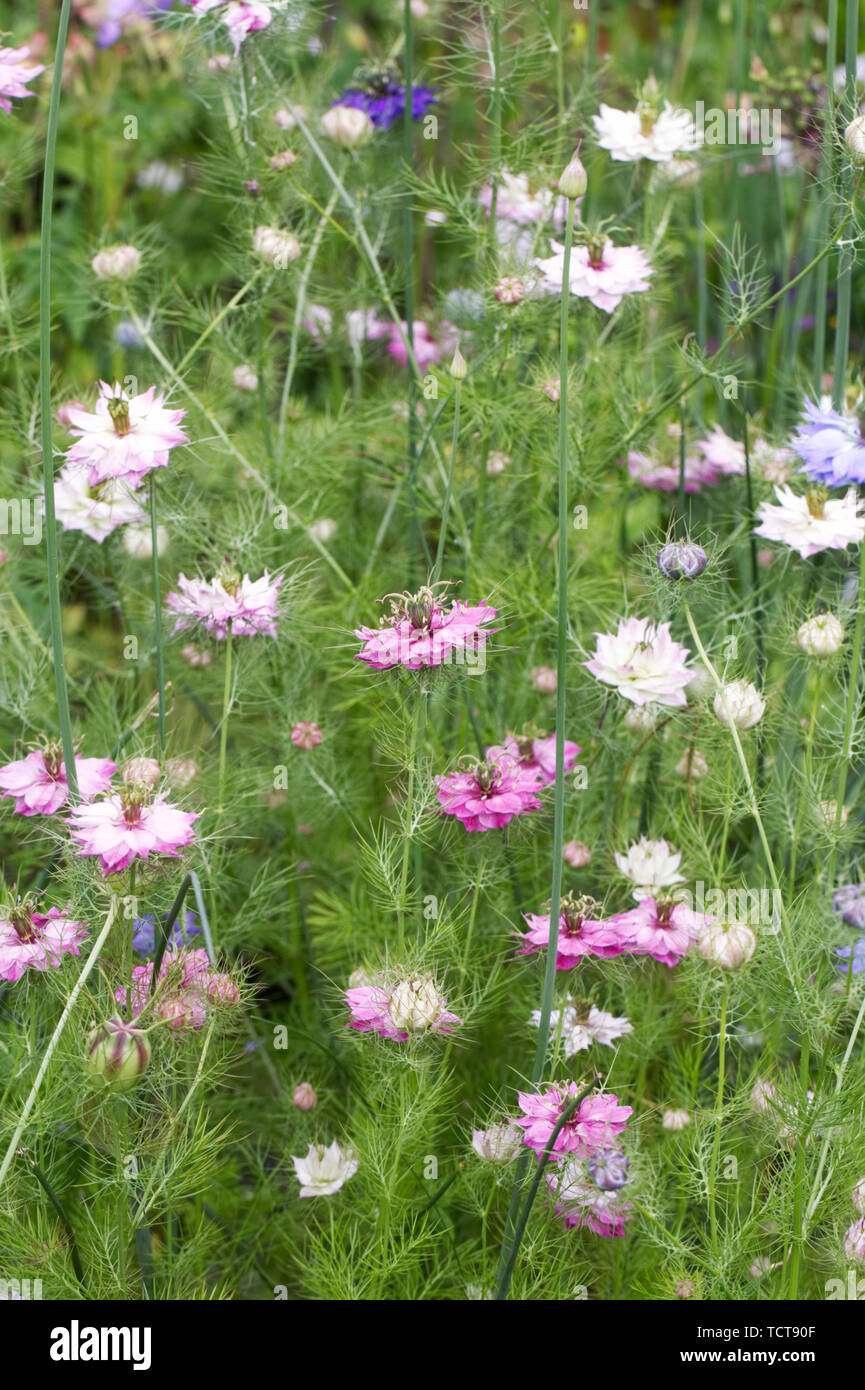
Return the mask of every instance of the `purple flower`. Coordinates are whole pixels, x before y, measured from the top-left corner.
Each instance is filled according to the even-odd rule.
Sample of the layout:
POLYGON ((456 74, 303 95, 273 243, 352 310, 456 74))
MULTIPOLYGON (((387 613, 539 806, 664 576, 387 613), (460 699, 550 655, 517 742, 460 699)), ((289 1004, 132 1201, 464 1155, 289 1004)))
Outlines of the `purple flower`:
POLYGON ((136 17, 150 18, 159 12, 170 8, 171 0, 107 0, 96 33, 96 43, 99 48, 106 48, 113 45, 121 38, 126 20, 136 17))
POLYGON ((790 445, 804 461, 804 471, 813 480, 835 488, 865 482, 865 445, 858 420, 853 416, 840 413, 828 405, 818 404, 805 400, 803 420, 790 445))
MULTIPOLYGON (((133 950, 140 954, 147 955, 154 952, 156 943, 155 915, 148 915, 133 921, 133 950)), ((201 934, 201 928, 197 925, 195 913, 188 909, 184 915, 184 924, 176 921, 169 936, 167 945, 169 950, 177 950, 186 945, 191 937, 201 934)))
MULTIPOLYGON (((389 76, 364 88, 346 88, 335 105, 349 106, 365 111, 377 129, 388 130, 406 111, 406 91, 404 85, 389 76)), ((425 114, 426 110, 438 100, 436 90, 422 86, 412 88, 412 118, 417 121, 425 114)))
POLYGON ((865 883, 858 883, 844 886, 838 889, 833 896, 832 903, 833 910, 841 914, 843 921, 849 926, 861 931, 865 931, 865 883))
POLYGON ((845 975, 849 973, 854 975, 865 974, 865 938, 859 938, 852 947, 835 947, 835 954, 838 959, 836 968, 845 975))
POLYGON ((596 1186, 604 1191, 613 1191, 621 1188, 631 1180, 629 1174, 629 1160, 625 1154, 614 1148, 601 1149, 590 1157, 587 1164, 590 1175, 596 1186))

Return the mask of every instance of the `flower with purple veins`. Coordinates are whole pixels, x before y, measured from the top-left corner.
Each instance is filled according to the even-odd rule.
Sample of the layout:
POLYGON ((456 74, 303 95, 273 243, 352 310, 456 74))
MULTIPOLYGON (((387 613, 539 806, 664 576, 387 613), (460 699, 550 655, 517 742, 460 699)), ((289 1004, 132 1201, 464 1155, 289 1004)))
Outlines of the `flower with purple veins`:
POLYGON ((834 952, 837 958, 836 968, 844 975, 850 974, 855 975, 865 974, 865 938, 859 938, 852 947, 835 947, 834 952))
POLYGON ((832 900, 833 910, 841 914, 843 921, 849 926, 861 931, 865 931, 865 883, 844 885, 834 893, 832 900))
MULTIPOLYGON (((406 112, 406 89, 393 68, 386 68, 362 74, 358 84, 345 89, 335 105, 348 106, 364 111, 378 130, 387 130, 406 112)), ((436 103, 438 96, 434 89, 419 85, 412 88, 412 119, 416 121, 422 118, 428 108, 436 103)))
MULTIPOLYGON (((156 943, 155 915, 147 915, 133 920, 133 951, 143 955, 149 955, 155 951, 156 943)), ((201 934, 201 929, 197 923, 195 911, 186 910, 183 926, 178 920, 173 926, 167 944, 168 950, 178 950, 187 944, 190 938, 201 934)))
POLYGON ((819 405, 806 399, 803 419, 790 445, 804 462, 804 471, 813 480, 834 487, 842 487, 865 482, 865 441, 859 420, 855 415, 840 412, 822 401, 819 405))

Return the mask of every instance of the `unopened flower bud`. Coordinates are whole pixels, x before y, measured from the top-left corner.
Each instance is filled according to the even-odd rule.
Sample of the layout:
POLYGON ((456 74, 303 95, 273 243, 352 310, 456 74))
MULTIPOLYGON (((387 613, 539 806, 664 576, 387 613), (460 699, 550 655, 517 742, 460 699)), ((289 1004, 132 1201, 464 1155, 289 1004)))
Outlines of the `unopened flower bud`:
POLYGON ((557 686, 557 672, 555 668, 543 666, 532 668, 531 677, 533 688, 540 693, 548 694, 555 693, 557 686))
POLYGON ((292 166, 297 161, 297 153, 289 149, 286 149, 271 156, 269 161, 271 169, 276 172, 280 172, 292 166))
POLYGON ((366 112, 358 108, 345 105, 335 105, 322 118, 321 124, 327 135, 343 148, 354 148, 364 143, 372 137, 375 129, 374 124, 366 112))
POLYGON ((586 867, 591 861, 592 856, 590 848, 582 842, 576 840, 572 840, 565 843, 563 847, 563 858, 568 865, 573 868, 579 868, 586 867))
POLYGON ((702 957, 724 969, 736 969, 751 959, 756 949, 757 941, 756 935, 752 929, 744 923, 734 921, 729 923, 710 923, 701 934, 699 945, 702 957))
POLYGON ((317 1095, 311 1084, 307 1083, 300 1083, 295 1089, 293 1096, 293 1104, 299 1109, 305 1111, 313 1110, 317 1103, 317 1095))
POLYGON ((693 1298, 696 1292, 696 1287, 694 1281, 690 1279, 680 1279, 676 1285, 676 1299, 685 1300, 693 1298))
POLYGON ((691 1118, 689 1113, 686 1109, 680 1108, 669 1108, 663 1111, 662 1121, 662 1125, 665 1130, 676 1132, 683 1130, 690 1122, 691 1118))
POLYGON ((291 262, 299 258, 301 251, 300 244, 293 234, 272 226, 258 225, 253 235, 253 247, 258 256, 265 262, 279 268, 283 268, 291 262))
POLYGON ((155 759, 144 757, 136 757, 129 760, 124 764, 121 774, 121 779, 124 784, 141 783, 150 788, 155 787, 161 778, 161 771, 159 763, 155 759))
POLYGON ((699 576, 707 566, 707 556, 703 548, 692 542, 670 542, 658 552, 656 559, 657 566, 661 574, 668 578, 692 580, 699 576))
POLYGON ((705 775, 708 771, 708 763, 701 751, 695 748, 685 752, 676 767, 675 772, 681 777, 688 779, 695 780, 705 775))
POLYGON ((760 721, 765 711, 765 702, 753 683, 743 679, 738 679, 724 685, 716 694, 713 703, 714 712, 720 722, 734 726, 738 729, 746 729, 754 726, 760 721))
POLYGON ((322 739, 322 733, 317 723, 305 721, 294 725, 290 734, 292 744, 298 749, 310 750, 319 744, 322 739))
POLYGON ((757 1080, 750 1094, 750 1104, 757 1113, 763 1114, 767 1113, 773 1108, 772 1104, 776 1098, 776 1089, 773 1082, 766 1080, 757 1080))
POLYGON ((311 524, 309 528, 309 535, 323 544, 333 539, 337 532, 337 523, 333 518, 323 517, 311 524))
POLYGON ((525 292, 523 282, 515 277, 508 276, 502 278, 497 284, 494 292, 496 298, 499 302, 508 306, 512 306, 521 302, 525 292))
POLYGON ((93 1078, 102 1081, 108 1090, 118 1093, 124 1092, 135 1086, 144 1074, 149 1063, 151 1052, 149 1040, 142 1030, 124 1022, 121 1018, 114 1016, 94 1029, 88 1034, 86 1068, 93 1078))
POLYGON ((851 160, 857 167, 865 167, 865 115, 858 115, 846 128, 844 138, 851 160))
POLYGON ((796 640, 803 652, 810 656, 820 658, 836 654, 842 645, 845 637, 845 629, 837 617, 829 611, 814 616, 802 624, 796 635, 796 640))
POLYGON ((259 378, 253 367, 248 364, 240 364, 233 369, 232 376, 233 383, 238 389, 253 392, 257 390, 259 383, 259 378))
POLYGON ((183 788, 200 775, 200 767, 193 759, 168 759, 165 765, 166 776, 172 785, 177 788, 183 788))
POLYGON ((96 254, 91 262, 91 268, 99 280, 111 280, 128 281, 139 271, 142 256, 136 247, 119 244, 105 248, 96 254))
POLYGON ((865 1265, 865 1218, 861 1218, 852 1224, 845 1233, 844 1240, 844 1251, 846 1258, 860 1264, 865 1265))
POLYGON ((865 1177, 858 1180, 852 1190, 851 1197, 854 1206, 861 1214, 865 1215, 865 1177))
POLYGON ((651 701, 642 706, 629 706, 624 715, 625 726, 632 732, 639 732, 646 733, 652 731, 657 724, 659 713, 659 706, 651 701))
POLYGON ((401 980, 391 993, 388 1003, 389 1014, 394 1027, 411 1032, 425 1031, 436 1022, 444 1008, 444 1002, 430 977, 416 976, 401 980))
POLYGON ((455 381, 460 382, 464 380, 468 371, 466 362, 460 351, 459 347, 456 346, 450 368, 450 375, 455 381))
POLYGON ((501 475, 506 469, 510 463, 510 456, 501 451, 491 451, 487 458, 486 467, 486 476, 493 477, 501 475))
POLYGON ((558 179, 558 191, 562 196, 571 201, 582 198, 587 188, 587 178, 586 171, 576 152, 558 179))

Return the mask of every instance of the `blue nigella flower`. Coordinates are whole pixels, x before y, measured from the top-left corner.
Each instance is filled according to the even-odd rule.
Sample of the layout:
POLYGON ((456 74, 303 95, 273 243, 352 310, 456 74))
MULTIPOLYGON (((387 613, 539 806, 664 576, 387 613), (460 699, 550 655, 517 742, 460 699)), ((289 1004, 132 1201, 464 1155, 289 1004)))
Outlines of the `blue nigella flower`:
POLYGON ((857 940, 853 947, 834 947, 837 959, 836 968, 844 975, 850 973, 854 975, 865 974, 865 937, 857 940))
POLYGON ((618 1190, 630 1181, 629 1170, 629 1158, 619 1150, 610 1148, 597 1151, 588 1161, 588 1170, 596 1186, 604 1191, 618 1190))
MULTIPOLYGON (((378 130, 388 130, 406 111, 406 94, 404 84, 388 77, 366 88, 346 88, 336 105, 350 106, 364 111, 378 130)), ((419 120, 438 99, 435 90, 422 86, 415 86, 412 91, 412 119, 419 120)))
MULTIPOLYGON (((154 952, 156 943, 155 916, 149 915, 133 921, 133 948, 137 953, 146 955, 154 952)), ((184 915, 184 923, 176 921, 169 936, 168 949, 175 949, 187 943, 190 938, 201 934, 201 928, 197 925, 195 912, 187 910, 184 915)))
POLYGON ((833 895, 832 906, 835 911, 841 914, 843 921, 849 926, 861 931, 865 931, 865 883, 845 885, 838 889, 833 895))
POLYGON ((790 445, 803 460, 805 473, 814 481, 832 487, 842 487, 865 482, 865 443, 858 421, 829 407, 824 408, 806 400, 803 420, 790 445))

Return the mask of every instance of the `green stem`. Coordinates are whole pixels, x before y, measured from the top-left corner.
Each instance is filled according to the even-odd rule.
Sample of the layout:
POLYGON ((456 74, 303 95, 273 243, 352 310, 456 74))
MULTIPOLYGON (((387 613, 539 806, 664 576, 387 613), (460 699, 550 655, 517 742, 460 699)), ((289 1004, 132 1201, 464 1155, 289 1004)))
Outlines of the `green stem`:
POLYGON ((163 633, 158 547, 157 486, 157 474, 155 470, 151 476, 150 491, 150 517, 152 550, 151 561, 152 587, 154 610, 154 633, 156 649, 157 675, 158 726, 158 741, 160 758, 164 757, 166 746, 165 656, 163 633))
MULTIPOLYGON (((843 406, 847 370, 852 292, 853 246, 849 241, 839 248, 835 349, 833 375, 833 406, 837 411, 843 406)), ((845 60, 846 66, 845 99, 848 119, 852 119, 857 109, 856 93, 857 81, 858 20, 859 6, 858 0, 846 0, 845 60)), ((842 176, 842 190, 848 206, 852 195, 852 165, 847 159, 842 176)))
POLYGON ((715 1114, 715 1129, 710 1169, 709 1192, 709 1210, 711 1239, 713 1254, 717 1249, 717 1223, 716 1202, 717 1174, 720 1156, 726 1057, 726 1036, 728 997, 728 981, 724 978, 719 1033, 718 1074, 717 1080, 715 1114))
POLYGON ((836 823, 836 838, 831 850, 828 871, 828 882, 833 884, 838 846, 837 835, 841 828, 849 767, 853 752, 855 717, 859 694, 859 682, 863 643, 863 630, 865 626, 865 542, 860 547, 860 558, 856 622, 852 657, 850 666, 845 719, 844 737, 838 783, 836 823))
MULTIPOLYGON (((834 100, 834 72, 837 43, 838 0, 829 0, 827 18, 828 37, 826 51, 825 86, 825 108, 823 126, 820 177, 822 188, 828 188, 832 179, 833 156, 834 100)), ((822 389, 825 355, 828 281, 828 261, 823 261, 818 269, 815 290, 815 322, 813 346, 813 389, 818 400, 822 389)), ((824 196, 818 202, 816 242, 818 246, 824 244, 828 236, 830 213, 830 199, 824 196)))
POLYGON ((437 580, 440 575, 443 554, 446 538, 454 476, 458 441, 461 397, 461 384, 458 380, 455 385, 454 400, 454 413, 451 456, 441 520, 436 554, 432 577, 433 581, 437 580))
POLYGON ((224 808, 228 728, 232 697, 232 658, 233 648, 232 623, 229 618, 227 630, 225 672, 222 717, 220 723, 219 767, 218 776, 218 797, 217 816, 221 818, 224 808))
POLYGON ((51 403, 51 260, 56 147, 63 66, 69 23, 71 0, 62 0, 56 45, 47 127, 42 196, 39 290, 39 388, 44 498, 49 617, 56 693, 64 763, 70 801, 75 804, 79 797, 64 658, 59 578, 58 543, 55 511, 51 403))

